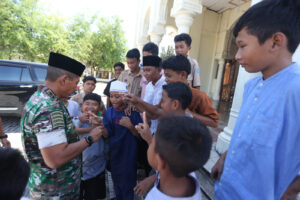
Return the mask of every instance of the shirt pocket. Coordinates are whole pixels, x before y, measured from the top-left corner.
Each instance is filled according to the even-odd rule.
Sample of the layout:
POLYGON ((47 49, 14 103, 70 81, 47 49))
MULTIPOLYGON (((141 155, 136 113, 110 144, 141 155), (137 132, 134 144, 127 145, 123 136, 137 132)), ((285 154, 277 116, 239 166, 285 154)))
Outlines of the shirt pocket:
POLYGON ((281 137, 280 136, 280 124, 279 120, 270 117, 259 111, 258 112, 258 120, 255 120, 254 129, 252 136, 252 143, 255 145, 263 146, 268 147, 274 147, 274 145, 276 145, 277 138, 281 137))

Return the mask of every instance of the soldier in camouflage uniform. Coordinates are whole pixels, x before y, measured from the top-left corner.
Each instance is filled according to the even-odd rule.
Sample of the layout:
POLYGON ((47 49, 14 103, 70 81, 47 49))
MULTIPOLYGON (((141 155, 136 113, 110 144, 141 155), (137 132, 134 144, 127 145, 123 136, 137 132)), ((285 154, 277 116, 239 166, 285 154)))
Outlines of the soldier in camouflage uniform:
POLYGON ((77 61, 65 56, 51 52, 49 58, 48 69, 45 86, 40 87, 32 96, 26 104, 21 122, 22 142, 29 161, 31 170, 28 184, 31 198, 33 199, 57 199, 74 200, 79 199, 79 194, 81 175, 81 152, 90 145, 101 138, 103 131, 103 127, 99 126, 94 128, 86 138, 79 140, 70 116, 65 105, 59 98, 65 98, 75 91, 77 84, 85 66, 77 61))

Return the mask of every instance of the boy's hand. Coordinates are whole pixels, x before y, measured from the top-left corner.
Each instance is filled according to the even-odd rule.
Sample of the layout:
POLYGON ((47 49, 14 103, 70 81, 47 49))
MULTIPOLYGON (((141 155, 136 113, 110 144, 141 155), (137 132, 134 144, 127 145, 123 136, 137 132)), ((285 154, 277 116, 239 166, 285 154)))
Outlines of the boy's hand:
POLYGON ((214 182, 215 181, 219 180, 222 174, 224 166, 225 158, 226 158, 226 154, 228 152, 226 152, 224 153, 223 153, 219 159, 213 167, 211 171, 211 178, 214 182))
POLYGON ((148 146, 151 142, 152 138, 152 134, 151 134, 149 126, 147 120, 146 116, 146 112, 143 112, 143 123, 139 123, 139 124, 135 126, 136 129, 141 136, 148 144, 148 146))
POLYGON ((0 139, 0 141, 3 147, 11 147, 10 141, 6 138, 2 138, 4 139, 0 139))
POLYGON ((120 121, 119 123, 120 125, 125 127, 131 130, 133 128, 134 128, 129 117, 125 116, 123 116, 120 121))
POLYGON ((135 186, 134 190, 136 193, 138 195, 142 197, 146 195, 148 191, 152 188, 154 184, 156 179, 156 175, 152 175, 152 176, 146 178, 135 186))
POLYGON ((89 113, 89 122, 92 127, 94 127, 99 126, 103 124, 103 122, 101 118, 101 117, 98 116, 93 113, 89 113))
POLYGON ((296 200, 297 198, 297 196, 300 191, 300 176, 298 175, 289 186, 282 197, 281 196, 281 200, 296 200))
POLYGON ((87 113, 82 113, 79 118, 79 120, 83 123, 87 122, 89 119, 89 113, 85 112, 87 113))

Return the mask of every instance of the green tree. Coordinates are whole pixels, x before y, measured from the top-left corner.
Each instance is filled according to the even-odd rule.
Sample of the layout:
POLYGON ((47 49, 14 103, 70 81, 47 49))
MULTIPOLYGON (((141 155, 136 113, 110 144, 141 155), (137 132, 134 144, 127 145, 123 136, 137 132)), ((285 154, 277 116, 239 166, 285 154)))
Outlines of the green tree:
POLYGON ((90 66, 95 70, 112 68, 113 63, 119 61, 123 61, 126 48, 126 41, 124 37, 124 32, 121 27, 122 22, 118 17, 104 18, 98 18, 94 16, 87 18, 83 15, 77 15, 69 21, 57 16, 46 15, 43 9, 39 7, 38 0, 0 0, 0 59, 18 59, 30 61, 47 62, 49 53, 51 51, 62 53, 72 57, 90 66))
POLYGON ((166 51, 165 47, 162 47, 162 51, 160 55, 160 56, 163 60, 171 56, 172 56, 176 55, 174 54, 175 50, 173 46, 168 46, 166 51))
POLYGON ((91 27, 96 19, 96 16, 94 16, 90 19, 85 19, 87 18, 83 15, 79 15, 75 16, 71 23, 68 27, 69 34, 68 41, 70 45, 70 50, 69 55, 79 60, 84 63, 88 63, 90 59, 90 55, 92 50, 92 46, 91 37, 92 36, 91 27))
POLYGON ((110 18, 102 18, 98 19, 97 24, 97 30, 91 34, 91 38, 92 50, 90 54, 90 59, 88 63, 94 70, 105 69, 109 69, 112 71, 113 64, 119 61, 123 61, 125 57, 124 55, 126 51, 126 41, 124 36, 124 32, 121 26, 122 21, 117 17, 112 17, 110 18))

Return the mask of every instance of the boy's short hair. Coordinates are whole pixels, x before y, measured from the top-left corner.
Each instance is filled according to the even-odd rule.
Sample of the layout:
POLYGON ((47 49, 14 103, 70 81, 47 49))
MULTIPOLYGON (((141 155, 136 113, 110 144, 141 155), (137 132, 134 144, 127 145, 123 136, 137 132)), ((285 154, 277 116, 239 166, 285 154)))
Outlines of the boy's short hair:
POLYGON ((135 59, 140 60, 140 53, 138 49, 136 48, 129 50, 126 55, 127 58, 137 58, 135 59))
POLYGON ((188 59, 184 56, 180 54, 179 55, 173 56, 170 57, 163 61, 162 66, 163 69, 170 69, 179 73, 183 71, 185 71, 187 73, 187 77, 190 74, 191 70, 191 65, 188 59))
POLYGON ((94 81, 92 82, 96 83, 96 81, 95 77, 91 76, 85 76, 83 79, 83 83, 85 83, 87 81, 94 81))
POLYGON ((154 56, 158 56, 159 50, 158 46, 154 43, 152 42, 150 42, 148 43, 143 46, 143 50, 141 51, 145 52, 149 52, 154 56))
POLYGON ((183 33, 180 34, 175 36, 174 40, 175 44, 177 42, 183 41, 189 46, 191 46, 192 40, 189 34, 183 33))
POLYGON ((187 84, 181 82, 178 82, 174 83, 170 83, 166 85, 163 85, 163 89, 167 94, 170 99, 174 100, 178 100, 181 104, 182 109, 185 110, 190 104, 192 100, 192 94, 191 90, 187 84))
POLYGON ((19 150, 14 149, 10 148, 4 148, 0 147, 0 183, 1 187, 0 188, 0 199, 19 200, 21 197, 24 191, 27 184, 30 172, 30 168, 29 165, 24 158, 19 150))
POLYGON ((125 65, 121 62, 118 62, 114 64, 114 68, 119 67, 120 67, 124 70, 125 69, 125 65))
POLYGON ((99 103, 100 106, 101 102, 101 96, 95 93, 88 93, 90 94, 86 94, 83 99, 83 102, 87 100, 93 100, 99 103))
POLYGON ((208 159, 210 154, 212 143, 212 139, 206 126, 202 122, 197 119, 184 116, 167 116, 160 119, 155 138, 155 152, 159 154, 168 164, 171 172, 175 177, 181 177, 185 176, 194 171, 198 169, 204 165, 208 159))
POLYGON ((238 33, 244 28, 246 28, 248 33, 257 37, 260 44, 262 44, 276 32, 281 32, 285 34, 288 40, 288 44, 287 47, 290 53, 294 53, 300 41, 300 0, 265 0, 256 4, 251 7, 240 17, 235 26, 233 30, 234 37, 237 37, 238 33))

